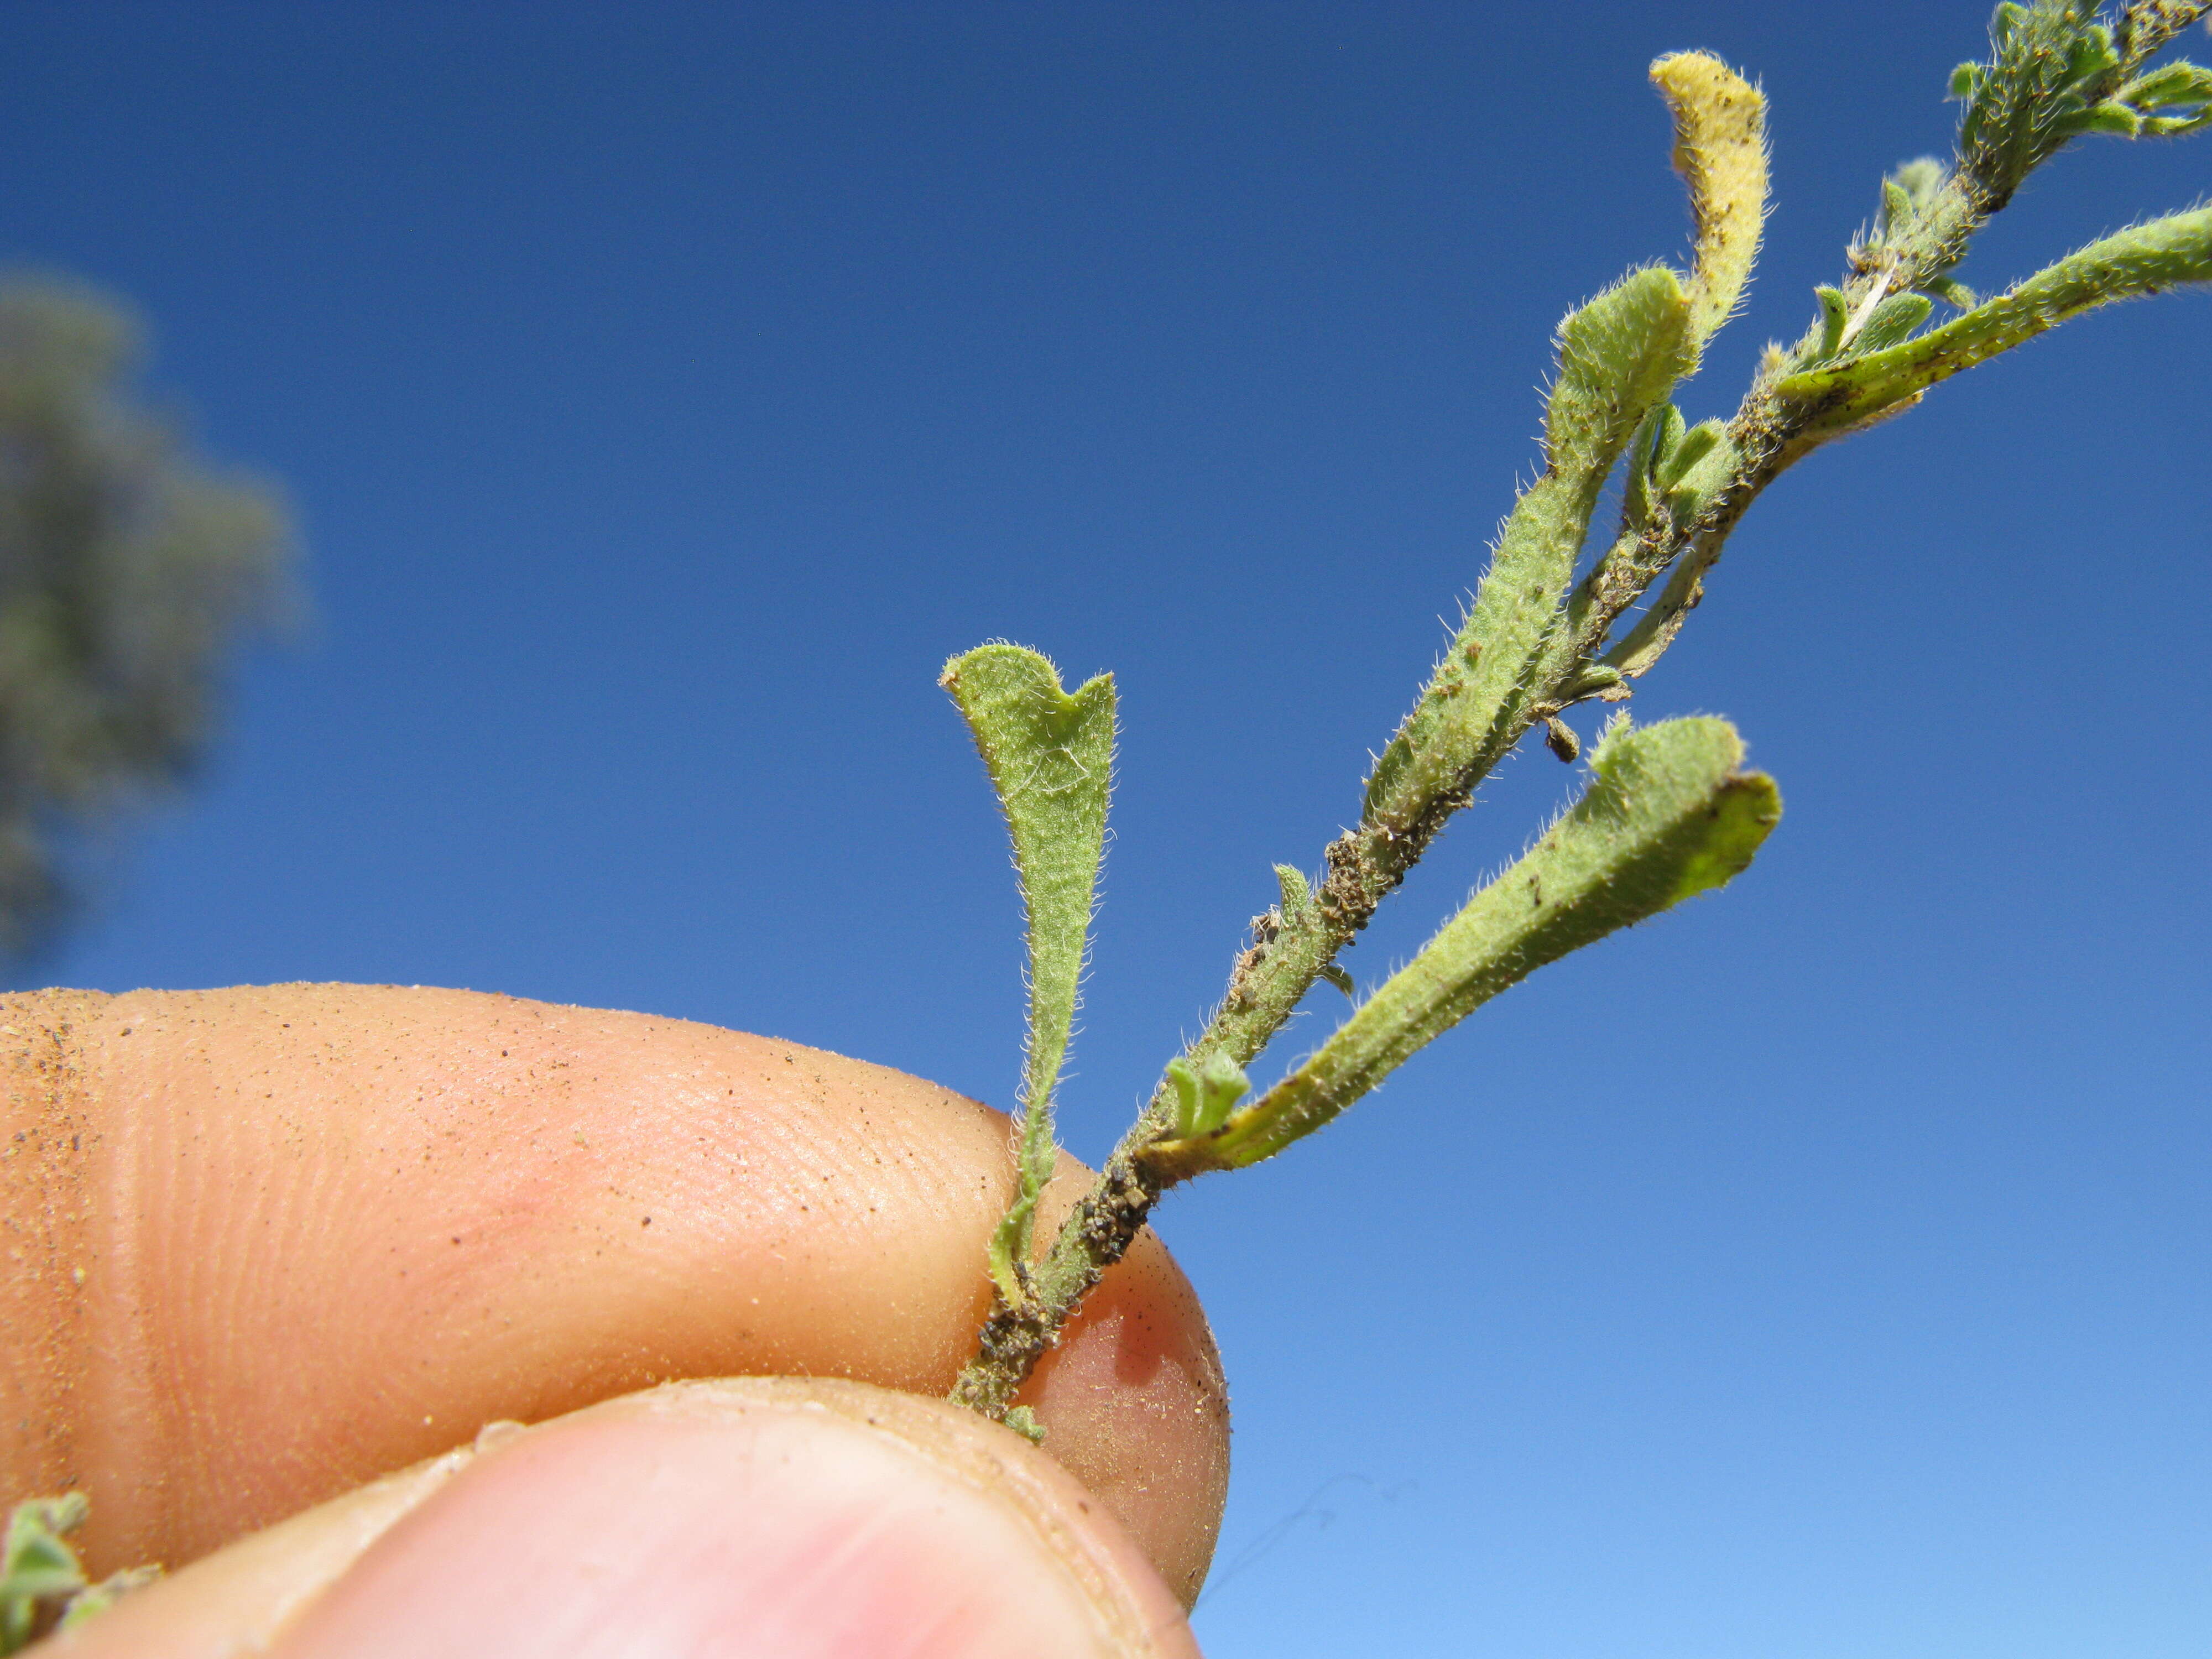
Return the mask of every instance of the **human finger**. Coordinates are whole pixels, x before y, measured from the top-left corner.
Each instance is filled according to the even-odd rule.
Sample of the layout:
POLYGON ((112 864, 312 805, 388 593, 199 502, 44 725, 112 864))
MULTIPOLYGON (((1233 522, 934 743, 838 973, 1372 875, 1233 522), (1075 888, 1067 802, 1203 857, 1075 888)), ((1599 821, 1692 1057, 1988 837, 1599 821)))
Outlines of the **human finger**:
POLYGON ((253 1535, 98 1616, 69 1640, 82 1659, 213 1659, 250 1651, 289 1659, 475 1658, 485 1653, 556 1653, 575 1659, 714 1655, 719 1659, 994 1659, 994 1656, 1196 1656, 1181 1608, 1134 1544, 1076 1480, 1014 1435, 948 1405, 848 1382, 757 1379, 678 1384, 604 1403, 536 1428, 488 1431, 481 1449, 465 1450, 253 1535))
MULTIPOLYGON (((15 1133, 2 1208, 27 1259, 8 1282, 8 1330, 37 1334, 0 1346, 0 1395, 10 1420, 36 1427, 10 1443, 9 1477, 18 1492, 78 1486, 94 1498, 87 1552, 94 1568, 193 1559, 232 1538, 456 1443, 495 1419, 536 1421, 672 1377, 769 1373, 848 1376, 927 1395, 949 1387, 988 1304, 981 1243, 1007 1195, 1006 1122, 976 1103, 904 1075, 795 1045, 682 1022, 434 989, 289 986, 204 993, 47 994, 0 1003, 15 1133)), ((1181 1595, 1194 1596, 1211 1550, 1226 1472, 1225 1407, 1217 1359, 1190 1287, 1149 1234, 1101 1288, 1029 1389, 1052 1452, 1118 1515, 1181 1595)))

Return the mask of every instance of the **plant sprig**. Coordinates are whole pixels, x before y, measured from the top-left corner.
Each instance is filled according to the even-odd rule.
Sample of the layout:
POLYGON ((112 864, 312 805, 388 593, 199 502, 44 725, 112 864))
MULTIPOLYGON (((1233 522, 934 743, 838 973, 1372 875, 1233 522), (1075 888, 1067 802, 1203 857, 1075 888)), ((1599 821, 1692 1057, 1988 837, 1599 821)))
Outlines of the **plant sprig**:
POLYGON ((0 1656, 14 1655, 49 1632, 72 1628, 161 1576, 158 1567, 128 1568, 95 1583, 88 1579, 66 1536, 80 1527, 90 1511, 85 1494, 73 1491, 57 1498, 33 1498, 13 1505, 0 1540, 0 1656))
MULTIPOLYGON (((1778 792, 1770 777, 1740 770, 1744 746, 1723 720, 1679 719, 1635 731, 1623 713, 1594 750, 1589 790, 1531 851, 1480 891, 1410 963, 1368 1000, 1325 1044, 1250 1107, 1228 1115, 1178 1109, 1171 1138, 1153 1141, 1135 1154, 1140 1169, 1164 1188, 1196 1174, 1253 1164, 1316 1129, 1475 1008, 1549 962, 1728 881, 1746 867, 1781 815, 1778 792)), ((1240 1071, 1219 1093, 1242 1092, 1240 1071)))
MULTIPOLYGON (((1358 823, 1326 848, 1318 882, 1278 866, 1282 902, 1258 917, 1207 1027, 1164 1069, 1150 1100, 1041 1257, 1026 1257, 1050 1081, 1025 1074, 1019 1193, 991 1249, 996 1303, 951 1398, 1034 1432, 1013 1395, 1086 1291, 1126 1249, 1164 1190, 1194 1175, 1256 1163, 1330 1121, 1422 1046, 1534 968, 1740 873, 1779 816, 1773 782, 1740 770, 1742 743, 1725 721, 1675 720, 1635 731, 1620 716, 1593 753, 1586 793, 1527 856, 1480 892, 1314 1054, 1249 1106, 1244 1072, 1319 978, 1349 987, 1335 960, 1493 768, 1534 729, 1567 761, 1580 747, 1559 714, 1581 702, 1625 700, 1674 641, 1743 512, 1780 473, 1820 446, 1911 407, 1932 386, 2087 309, 2212 277, 2212 208, 2179 213, 2109 236, 1986 301, 1954 276, 1978 231, 2035 169, 2083 136, 2174 137, 2212 125, 2212 70, 2153 60, 2212 0, 2134 0, 2109 18, 2079 0, 2039 0, 1996 9, 1989 58, 1954 71, 1949 89, 1965 106, 1953 161, 1908 162, 1883 181, 1873 228, 1849 246, 1844 278, 1815 290, 1815 318, 1795 346, 1771 345, 1732 416, 1690 426, 1672 399, 1748 283, 1767 203, 1764 96, 1716 57, 1698 52, 1661 58, 1650 72, 1670 110, 1695 232, 1692 270, 1641 267, 1564 319, 1546 417, 1544 468, 1509 514, 1465 622, 1367 780, 1358 823), (1619 529, 1583 568, 1592 517, 1612 479, 1623 503, 1619 529), (1939 302, 1960 314, 1927 329, 1939 302)), ((958 684, 981 653, 948 668, 1013 827, 1030 921, 1031 1053, 1059 1063, 1066 1028, 1037 996, 1050 962, 1080 961, 1090 900, 1060 911, 1066 938, 1043 937, 1018 805, 1008 787, 1068 751, 1059 729, 1011 723, 996 757, 958 684)), ((1041 657, 989 659, 1026 678, 1042 708, 1071 701, 1041 657)))

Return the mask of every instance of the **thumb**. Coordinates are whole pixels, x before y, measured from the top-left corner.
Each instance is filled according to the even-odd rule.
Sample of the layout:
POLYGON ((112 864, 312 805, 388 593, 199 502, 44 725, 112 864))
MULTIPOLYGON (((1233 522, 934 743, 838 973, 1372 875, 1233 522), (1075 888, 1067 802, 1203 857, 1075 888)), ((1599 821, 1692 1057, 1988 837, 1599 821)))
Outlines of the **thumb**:
POLYGON ((1180 1606, 1116 1522, 1058 1465, 1012 1433, 942 1402, 833 1380, 740 1379, 678 1384, 600 1404, 534 1428, 487 1431, 476 1446, 392 1477, 244 1540, 128 1600, 60 1639, 80 1659, 208 1659, 248 1651, 303 1659, 406 1653, 422 1659, 479 1659, 488 1654, 804 1659, 1119 1656, 1196 1659, 1180 1606))

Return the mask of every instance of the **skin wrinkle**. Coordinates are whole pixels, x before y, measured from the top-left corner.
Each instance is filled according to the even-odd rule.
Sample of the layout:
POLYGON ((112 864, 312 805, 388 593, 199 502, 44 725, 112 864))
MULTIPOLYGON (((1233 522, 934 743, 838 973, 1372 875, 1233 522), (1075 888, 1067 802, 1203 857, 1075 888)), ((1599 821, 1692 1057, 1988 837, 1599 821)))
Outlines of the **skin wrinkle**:
MULTIPOLYGON (((177 1562, 376 1474, 443 1450, 489 1418, 538 1419, 672 1376, 744 1371, 851 1376, 928 1394, 950 1386, 988 1303, 981 1245, 1006 1189, 1006 1120, 984 1107, 894 1073, 786 1043, 690 1024, 451 992, 300 986, 76 1000, 73 1025, 104 1116, 100 1343, 71 1363, 85 1396, 95 1511, 88 1552, 104 1566, 157 1555, 177 1562)), ((1225 1389, 1194 1297, 1161 1248, 1148 1239, 1024 1395, 1053 1431, 1050 1449, 1126 1520, 1186 1597, 1203 1577, 1225 1474, 1225 1389)), ((58 997, 0 998, 0 1024, 52 1017, 58 997)), ((1048 1196, 1048 1227, 1081 1186, 1071 1161, 1048 1196)))
POLYGON ((48 1022, 34 1022, 0 1007, 9 1108, 0 1131, 0 1181, 33 1194, 33 1202, 5 1217, 4 1324, 21 1358, 0 1387, 0 1407, 34 1466, 51 1480, 65 1484, 82 1462, 82 1450, 64 1402, 83 1369, 80 1357, 88 1339, 85 1315, 87 1300, 74 1275, 98 1270, 98 1246, 85 1172, 98 1136, 88 1123, 70 1030, 82 1017, 85 998, 58 1000, 48 1022))

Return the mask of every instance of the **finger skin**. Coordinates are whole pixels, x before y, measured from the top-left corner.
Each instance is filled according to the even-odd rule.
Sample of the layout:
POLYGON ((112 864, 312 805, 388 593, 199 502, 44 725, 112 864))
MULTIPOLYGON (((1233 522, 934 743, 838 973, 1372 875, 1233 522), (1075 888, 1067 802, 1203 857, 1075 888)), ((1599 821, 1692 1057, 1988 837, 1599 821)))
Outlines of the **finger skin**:
POLYGON ((407 1653, 410 1659, 475 1659, 485 1653, 550 1653, 581 1659, 714 1654, 719 1659, 1025 1659, 1033 1655, 1196 1659, 1181 1607, 1127 1535, 1060 1466, 1013 1434, 943 1402, 843 1381, 775 1378, 683 1382, 615 1400, 527 1431, 508 1425, 465 1449, 256 1534, 135 1595, 63 1639, 82 1659, 220 1659, 246 1653, 313 1659, 407 1653))
MULTIPOLYGON (((0 1141, 0 1219, 10 1252, 0 1380, 11 1490, 90 1492, 87 1552, 96 1570, 155 1559, 174 1563, 467 1439, 486 1421, 538 1420, 674 1377, 772 1374, 848 1377, 929 1395, 949 1389, 988 1304, 982 1243, 1008 1193, 1007 1121, 980 1104, 897 1073, 792 1044, 683 1022, 430 988, 283 986, 199 993, 46 993, 0 999, 0 1066, 9 1114, 0 1141)), ((1092 1299, 1028 1389, 1054 1455, 1114 1512, 1186 1601, 1204 1578, 1226 1481, 1226 1401, 1217 1356, 1189 1285, 1149 1233, 1092 1299)), ((1067 1163, 1053 1192, 1064 1208, 1081 1174, 1067 1163)))

